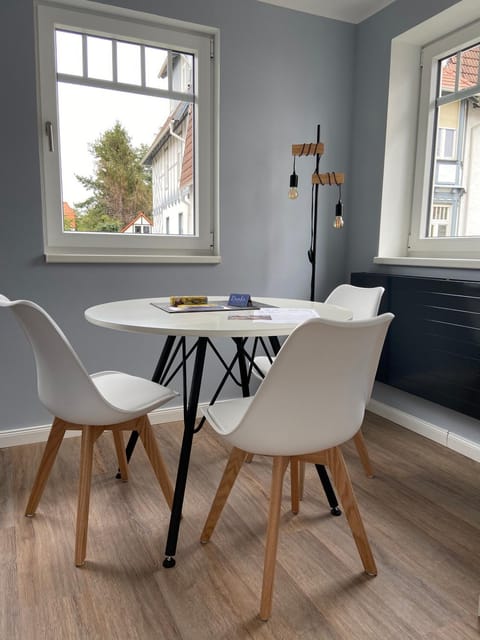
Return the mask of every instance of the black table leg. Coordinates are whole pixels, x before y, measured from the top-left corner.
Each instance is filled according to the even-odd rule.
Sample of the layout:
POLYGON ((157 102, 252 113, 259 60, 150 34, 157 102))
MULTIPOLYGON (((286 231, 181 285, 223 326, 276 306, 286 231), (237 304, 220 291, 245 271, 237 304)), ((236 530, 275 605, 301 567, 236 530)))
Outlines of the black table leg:
POLYGON ((331 509, 331 514, 335 516, 341 516, 341 511, 338 506, 338 502, 326 470, 324 466, 317 463, 315 466, 323 487, 328 501, 331 509))
POLYGON ((271 347, 275 355, 278 354, 279 351, 281 347, 280 341, 278 337, 276 336, 270 336, 269 339, 271 347))
POLYGON ((184 420, 184 431, 178 467, 173 502, 163 566, 169 568, 175 566, 175 556, 186 485, 197 411, 207 343, 207 338, 198 338, 187 409, 184 420))
POLYGON ((242 391, 243 397, 247 397, 250 395, 249 388, 248 372, 246 362, 244 347, 245 340, 242 338, 233 338, 236 345, 237 351, 239 370, 241 381, 242 391))

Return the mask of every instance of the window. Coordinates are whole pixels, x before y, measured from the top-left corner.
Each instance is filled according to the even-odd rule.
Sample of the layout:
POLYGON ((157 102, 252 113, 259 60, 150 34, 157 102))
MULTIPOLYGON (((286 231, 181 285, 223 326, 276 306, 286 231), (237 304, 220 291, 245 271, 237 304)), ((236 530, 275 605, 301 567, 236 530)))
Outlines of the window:
POLYGON ((392 40, 392 46, 379 249, 375 262, 379 263, 478 268, 480 257, 480 72, 480 4, 462 0, 458 3, 392 40))
POLYGON ((426 239, 436 239, 440 250, 461 251, 461 247, 454 248, 457 239, 469 239, 480 246, 480 190, 475 186, 480 170, 480 54, 480 42, 468 42, 468 30, 461 30, 454 38, 450 36, 424 48, 422 53, 423 63, 422 92, 420 105, 419 124, 426 133, 424 144, 426 149, 419 147, 417 151, 417 165, 410 247, 411 251, 428 251, 430 247, 424 245, 426 239))
POLYGON ((48 261, 218 261, 218 179, 217 172, 218 123, 217 88, 218 64, 215 55, 216 30, 159 18, 149 14, 103 6, 98 11, 82 0, 75 0, 64 7, 39 0, 37 6, 40 133, 42 168, 45 254, 48 261), (186 213, 180 233, 172 233, 167 220, 177 221, 181 211, 186 213))

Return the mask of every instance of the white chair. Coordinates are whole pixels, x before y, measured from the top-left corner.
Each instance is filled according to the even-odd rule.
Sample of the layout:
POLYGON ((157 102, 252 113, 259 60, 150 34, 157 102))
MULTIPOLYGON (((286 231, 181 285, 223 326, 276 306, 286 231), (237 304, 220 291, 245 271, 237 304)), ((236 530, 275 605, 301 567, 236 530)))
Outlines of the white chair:
MULTIPOLYGON (((360 287, 348 284, 343 284, 336 287, 326 298, 325 303, 343 307, 352 311, 353 316, 352 320, 362 320, 374 317, 378 314, 379 307, 384 290, 384 287, 360 287)), ((370 478, 374 476, 373 468, 369 457, 367 448, 361 431, 360 429, 353 439, 366 474, 370 478)), ((263 378, 268 372, 271 366, 272 359, 267 356, 259 356, 254 359, 254 363, 258 368, 257 372, 253 367, 252 372, 258 377, 263 378), (261 374, 257 373, 259 369, 261 374)), ((303 479, 304 475, 303 468, 300 477, 300 492, 303 496, 303 479)))
POLYGON ((89 505, 94 443, 104 430, 112 432, 121 475, 124 481, 128 480, 127 463, 122 434, 125 430, 138 432, 170 510, 173 498, 172 486, 147 414, 177 395, 174 391, 148 380, 116 371, 104 371, 89 375, 62 331, 50 316, 35 303, 25 300, 10 301, 7 297, 0 295, 0 307, 10 308, 23 328, 32 346, 36 365, 38 395, 41 402, 55 417, 25 512, 25 516, 34 516, 66 430, 81 430, 80 473, 76 530, 75 563, 78 567, 84 564, 86 553, 89 505))
MULTIPOLYGON (((228 441, 233 447, 201 536, 201 542, 206 543, 210 538, 242 465, 249 453, 273 457, 273 467, 260 612, 262 620, 268 619, 271 613, 273 586, 284 473, 289 463, 297 470, 299 462, 309 462, 328 466, 336 487, 365 570, 368 574, 377 575, 376 565, 369 545, 340 447, 357 433, 362 423, 366 404, 370 396, 385 336, 393 315, 385 314, 365 321, 337 322, 317 318, 308 320, 297 328, 285 342, 269 372, 255 396, 219 402, 205 409, 204 413, 214 430, 228 441)), ((292 491, 292 512, 298 512, 298 491, 292 491)))

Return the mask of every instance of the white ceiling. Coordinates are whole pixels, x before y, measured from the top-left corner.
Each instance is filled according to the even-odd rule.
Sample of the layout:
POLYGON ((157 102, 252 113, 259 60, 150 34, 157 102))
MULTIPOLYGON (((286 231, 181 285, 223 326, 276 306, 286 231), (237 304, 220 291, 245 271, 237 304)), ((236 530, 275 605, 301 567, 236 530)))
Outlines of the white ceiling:
POLYGON ((393 0, 258 0, 262 2, 312 14, 357 24, 395 1, 393 0))

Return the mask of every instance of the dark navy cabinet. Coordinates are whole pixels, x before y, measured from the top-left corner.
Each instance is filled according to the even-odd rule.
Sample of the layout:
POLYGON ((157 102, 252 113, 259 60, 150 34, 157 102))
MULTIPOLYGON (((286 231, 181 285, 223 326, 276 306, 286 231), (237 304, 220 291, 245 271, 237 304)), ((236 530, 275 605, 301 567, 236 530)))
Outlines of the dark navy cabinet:
POLYGON ((386 289, 379 312, 390 311, 395 314, 384 348, 377 376, 378 380, 384 383, 480 420, 480 282, 471 281, 368 273, 351 273, 351 283, 358 286, 382 286, 386 289))

